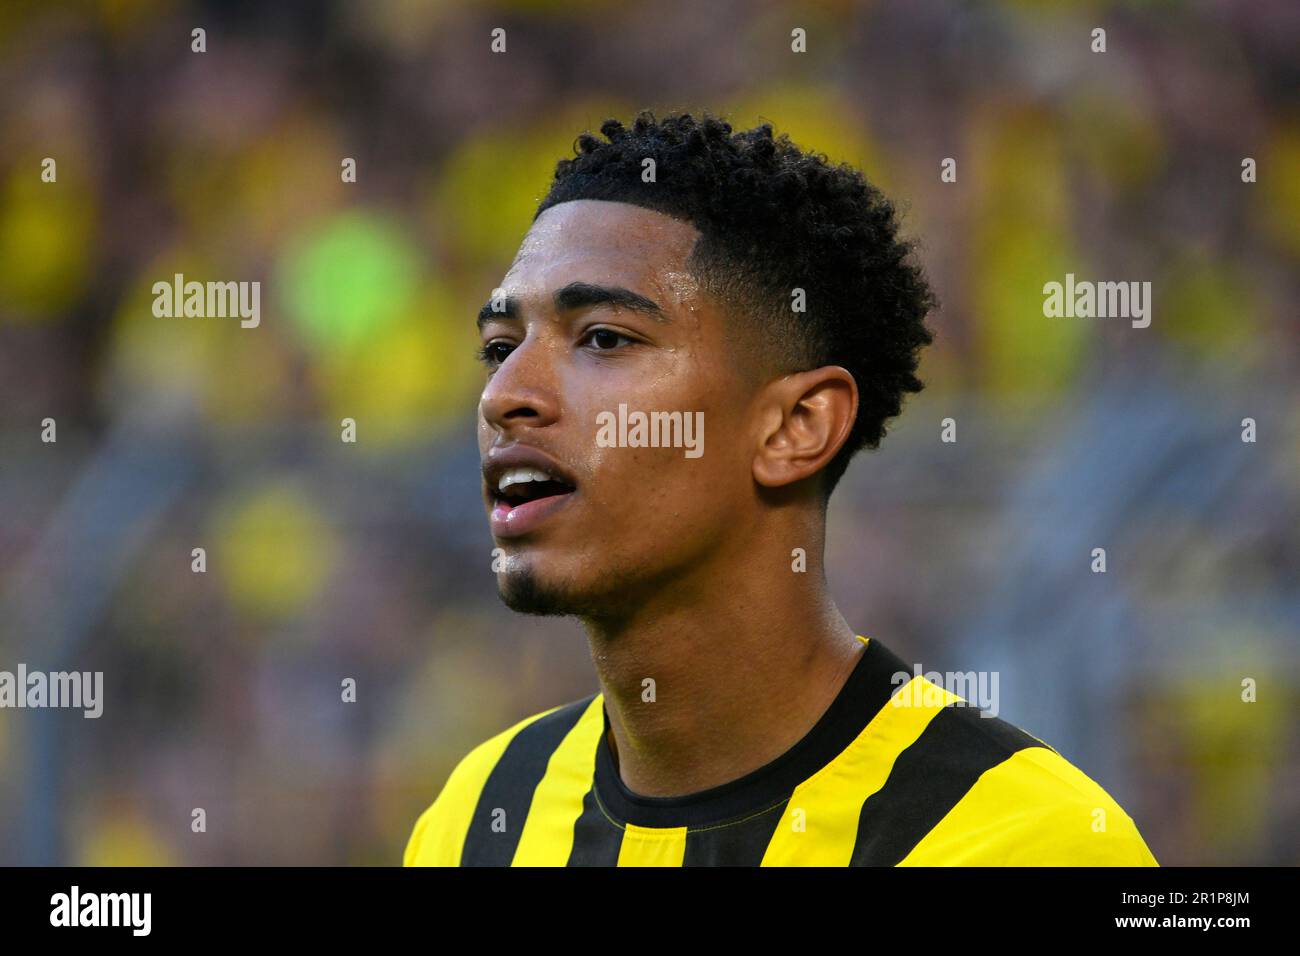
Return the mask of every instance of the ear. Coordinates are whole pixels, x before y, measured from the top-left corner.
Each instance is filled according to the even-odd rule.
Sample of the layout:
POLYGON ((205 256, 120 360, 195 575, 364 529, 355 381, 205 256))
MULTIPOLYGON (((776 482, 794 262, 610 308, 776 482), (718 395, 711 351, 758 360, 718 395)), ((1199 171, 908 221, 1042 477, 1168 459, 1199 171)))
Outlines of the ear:
POLYGON ((759 445, 754 459, 753 476, 759 484, 768 487, 780 487, 800 481, 817 473, 831 461, 847 440, 855 420, 858 406, 858 391, 852 374, 840 366, 826 366, 813 370, 787 375, 767 386, 761 399, 759 445))

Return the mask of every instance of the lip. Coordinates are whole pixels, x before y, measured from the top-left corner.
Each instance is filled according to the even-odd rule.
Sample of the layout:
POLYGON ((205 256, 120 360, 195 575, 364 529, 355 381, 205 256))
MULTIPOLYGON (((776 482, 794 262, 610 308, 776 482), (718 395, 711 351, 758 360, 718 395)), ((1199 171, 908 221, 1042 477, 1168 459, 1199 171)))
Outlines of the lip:
POLYGON ((512 444, 489 452, 483 461, 484 494, 489 512, 489 522, 492 535, 497 538, 514 538, 530 533, 551 516, 569 505, 578 492, 578 483, 570 471, 540 449, 531 446, 512 444), (574 491, 512 506, 496 498, 494 491, 502 474, 507 470, 515 467, 530 467, 539 469, 573 487, 574 491))
POLYGON ((551 516, 569 505, 577 491, 522 503, 512 507, 505 501, 493 500, 489 517, 489 523, 493 536, 500 539, 519 537, 530 533, 551 516))

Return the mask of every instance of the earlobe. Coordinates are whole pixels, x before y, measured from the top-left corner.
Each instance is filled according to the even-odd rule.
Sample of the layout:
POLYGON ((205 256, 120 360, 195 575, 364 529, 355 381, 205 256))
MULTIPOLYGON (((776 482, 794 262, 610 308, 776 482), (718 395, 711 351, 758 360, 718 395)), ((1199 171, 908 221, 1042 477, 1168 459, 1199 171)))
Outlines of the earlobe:
POLYGON ((810 477, 825 467, 845 444, 855 420, 858 402, 856 383, 848 371, 838 366, 828 366, 787 376, 772 385, 771 406, 764 412, 771 417, 765 424, 752 468, 755 480, 766 487, 781 487, 810 477))

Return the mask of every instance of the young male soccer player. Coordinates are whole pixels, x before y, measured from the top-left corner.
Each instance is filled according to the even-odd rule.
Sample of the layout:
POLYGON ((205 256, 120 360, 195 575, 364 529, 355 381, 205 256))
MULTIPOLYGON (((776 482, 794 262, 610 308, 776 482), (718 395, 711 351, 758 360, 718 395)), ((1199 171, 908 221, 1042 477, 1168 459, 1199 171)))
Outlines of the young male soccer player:
POLYGON ((1131 819, 1098 785, 1042 741, 918 677, 901 689, 892 677, 913 669, 876 639, 858 636, 829 597, 822 565, 827 500, 854 452, 878 444, 905 393, 919 391, 917 352, 932 339, 923 321, 934 302, 886 199, 854 169, 802 151, 766 125, 739 133, 718 119, 641 114, 630 129, 613 120, 577 141, 576 158, 563 160, 501 287, 478 316, 487 375, 478 418, 485 501, 493 540, 505 552, 497 582, 504 603, 522 613, 578 616, 586 630, 602 693, 523 720, 466 755, 414 828, 404 857, 407 865, 1156 865, 1131 819))

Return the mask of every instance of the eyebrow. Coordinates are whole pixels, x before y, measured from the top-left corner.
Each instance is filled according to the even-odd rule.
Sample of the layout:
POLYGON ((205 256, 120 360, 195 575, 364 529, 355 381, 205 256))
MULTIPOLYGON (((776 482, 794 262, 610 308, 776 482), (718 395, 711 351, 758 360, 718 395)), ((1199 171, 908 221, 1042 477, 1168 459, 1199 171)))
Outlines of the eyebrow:
MULTIPOLYGON (((670 322, 669 317, 655 301, 624 287, 601 285, 577 281, 564 286, 555 292, 553 299, 557 311, 567 311, 599 305, 609 305, 645 314, 660 322, 670 322)), ((501 309, 494 309, 491 300, 480 309, 477 320, 478 329, 494 319, 516 319, 520 317, 521 302, 517 296, 507 296, 501 303, 501 309)))

